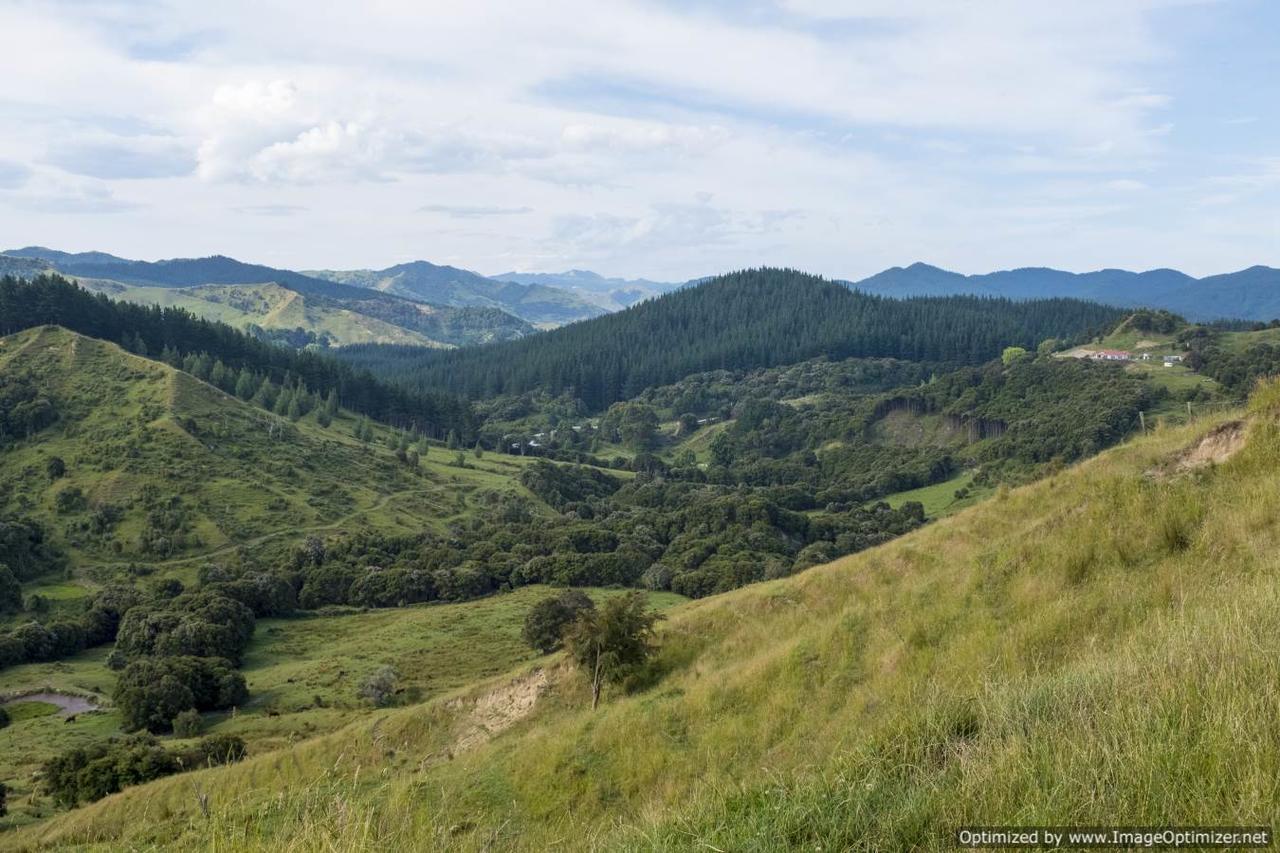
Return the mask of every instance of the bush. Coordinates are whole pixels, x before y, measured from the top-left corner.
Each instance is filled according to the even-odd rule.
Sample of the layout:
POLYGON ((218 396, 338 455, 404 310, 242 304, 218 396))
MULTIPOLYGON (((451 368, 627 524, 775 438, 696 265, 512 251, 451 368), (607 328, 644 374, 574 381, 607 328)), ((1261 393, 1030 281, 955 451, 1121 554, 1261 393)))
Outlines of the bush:
POLYGON ((7 711, 0 705, 0 729, 7 727, 10 723, 10 717, 7 711))
POLYGON ((25 651, 22 643, 11 634, 0 634, 0 669, 21 664, 26 662, 25 651))
POLYGON ((528 645, 544 654, 560 649, 565 628, 575 620, 582 611, 594 608, 594 603, 586 594, 576 590, 568 590, 558 595, 548 597, 533 605, 526 616, 523 631, 523 638, 528 645))
POLYGON ((60 806, 73 807, 82 802, 91 802, 116 792, 131 784, 138 784, 177 772, 179 766, 176 758, 146 734, 119 739, 112 739, 85 747, 71 749, 46 762, 41 775, 44 789, 60 806))
POLYGON ((362 698, 368 700, 376 707, 388 707, 394 703, 399 684, 399 674, 392 666, 382 666, 366 678, 359 688, 358 695, 362 698))
POLYGON ((34 621, 25 624, 13 630, 11 636, 18 641, 23 650, 23 659, 27 662, 44 662, 52 659, 54 650, 54 639, 49 630, 39 623, 34 621))
POLYGON ((180 753, 178 757, 183 766, 188 769, 216 766, 240 761, 245 757, 247 750, 244 740, 238 736, 226 734, 215 734, 204 738, 193 748, 180 753))
POLYGON ((177 713, 172 722, 173 733, 178 737, 187 738, 196 737, 202 729, 202 719, 200 713, 193 708, 177 713))
POLYGON ((117 648, 129 658, 147 655, 164 655, 225 658, 238 661, 254 630, 255 617, 251 609, 236 599, 214 592, 203 591, 195 594, 184 594, 164 603, 164 609, 133 607, 124 616, 118 629, 117 648))
POLYGON ((248 695, 244 676, 233 669, 231 663, 224 659, 183 656, 146 658, 129 663, 120 675, 113 698, 122 715, 122 728, 127 732, 144 728, 153 733, 169 731, 179 713, 192 709, 199 711, 219 710, 242 704, 248 695))
POLYGON ((113 739, 69 750, 44 763, 41 776, 44 789, 60 805, 73 807, 83 802, 92 802, 131 785, 139 784, 188 769, 218 765, 242 760, 246 752, 243 739, 230 735, 216 735, 205 738, 189 750, 170 752, 157 743, 150 735, 143 734, 113 739))

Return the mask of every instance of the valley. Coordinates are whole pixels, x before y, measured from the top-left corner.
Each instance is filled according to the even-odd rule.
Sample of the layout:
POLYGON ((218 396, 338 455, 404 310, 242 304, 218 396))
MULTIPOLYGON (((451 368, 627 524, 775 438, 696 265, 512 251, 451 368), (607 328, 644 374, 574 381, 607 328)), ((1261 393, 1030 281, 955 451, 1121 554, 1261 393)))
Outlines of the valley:
MULTIPOLYGON (((1243 493, 1271 475, 1264 460, 1279 422, 1266 386, 1253 392, 1247 438, 1206 455, 1187 450, 1220 425, 1239 421, 1251 381, 1274 357, 1270 328, 1195 326, 1172 315, 1063 301, 881 300, 797 273, 765 270, 734 274, 522 341, 447 352, 427 346, 351 345, 327 354, 253 336, 167 306, 120 303, 54 277, 0 283, 0 564, 0 696, 16 697, 0 737, 0 779, 9 795, 0 848, 72 844, 263 847, 308 849, 328 834, 349 845, 540 849, 566 833, 607 848, 739 847, 753 833, 802 832, 797 843, 845 846, 856 835, 890 846, 930 846, 921 826, 978 819, 1032 790, 1031 768, 1068 759, 1039 749, 1073 717, 1030 716, 1025 704, 1100 664, 1099 649, 1157 649, 1171 603, 1212 582, 1184 568, 1227 534, 1244 554, 1257 529, 1218 530, 1243 493), (530 640, 530 618, 566 588, 584 589, 600 611, 634 593, 658 622, 653 657, 608 683, 598 711, 582 668, 530 640), (849 774, 874 779, 875 804, 833 823, 824 802, 849 774), (958 752, 1012 751, 1001 786, 975 802, 967 792, 991 781, 958 752), (698 346, 680 346, 661 329, 700 327, 698 346), (768 795, 779 807, 725 820, 768 795), (695 768, 690 753, 716 756, 710 776, 695 768), (99 707, 63 714, 57 703, 84 701, 99 707), (744 310, 786 298, 788 311, 744 310), (335 825, 334 809, 365 816, 335 825)), ((1072 788, 1038 792, 1047 815, 1078 802, 1072 788)), ((1218 574, 1216 594, 1246 587, 1249 577, 1218 574)), ((1134 762, 1167 760, 1135 741, 1134 762)))
POLYGON ((971 850, 1270 849, 1280 828, 1280 123, 1280 3, 1194 0, 1057 3, 768 0, 729 2, 201 3, 0 3, 0 70, 0 759, 0 853, 884 853, 971 850))

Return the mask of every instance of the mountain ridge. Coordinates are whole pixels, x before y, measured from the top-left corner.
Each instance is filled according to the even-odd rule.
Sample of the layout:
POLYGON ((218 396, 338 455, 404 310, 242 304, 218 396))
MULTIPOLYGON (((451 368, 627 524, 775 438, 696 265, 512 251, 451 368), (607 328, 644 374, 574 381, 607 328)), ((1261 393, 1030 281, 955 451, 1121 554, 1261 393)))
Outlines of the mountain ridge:
POLYGON ((686 283, 674 282, 661 282, 640 278, 632 279, 604 276, 589 270, 575 269, 557 273, 524 273, 512 271, 490 277, 497 280, 529 285, 541 284, 566 289, 582 295, 585 299, 611 311, 621 310, 642 300, 682 287, 686 283))
POLYGON ((971 294, 1020 299, 1055 297, 1077 298, 1122 307, 1146 307, 1167 309, 1196 322, 1228 318, 1266 321, 1280 316, 1280 269, 1258 264, 1241 270, 1197 278, 1172 268, 1156 268, 1138 272, 1115 268, 1076 273, 1045 267, 1023 267, 980 274, 966 275, 918 261, 906 267, 895 266, 858 281, 844 281, 846 285, 863 292, 895 298, 971 294))
POLYGON ((533 325, 494 306, 457 306, 433 304, 272 267, 246 263, 224 255, 150 262, 129 260, 99 252, 71 254, 34 246, 0 255, 0 259, 17 258, 16 263, 46 263, 50 268, 14 269, 0 262, 0 270, 28 278, 51 270, 75 278, 87 289, 144 304, 174 305, 210 319, 226 320, 245 330, 254 326, 280 334, 302 332, 338 345, 373 342, 400 343, 447 347, 517 338, 535 332, 533 325), (304 299, 288 316, 272 311, 281 303, 267 294, 274 286, 299 295, 304 299), (211 300, 206 297, 220 288, 241 291, 238 295, 211 300), (264 305, 262 312, 232 309, 231 302, 246 306, 256 300, 264 305))
POLYGON ((543 327, 559 325, 604 314, 606 309, 582 298, 573 292, 541 283, 523 283, 486 277, 472 271, 422 260, 416 260, 381 269, 331 270, 313 270, 308 273, 317 278, 370 289, 428 303, 472 307, 495 307, 543 327))

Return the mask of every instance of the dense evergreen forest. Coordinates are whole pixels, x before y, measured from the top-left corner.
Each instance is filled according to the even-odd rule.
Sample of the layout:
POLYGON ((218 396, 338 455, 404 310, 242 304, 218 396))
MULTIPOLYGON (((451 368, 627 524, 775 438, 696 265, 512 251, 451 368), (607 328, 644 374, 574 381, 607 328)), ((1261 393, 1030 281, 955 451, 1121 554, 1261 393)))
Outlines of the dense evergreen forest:
POLYGON ((412 391, 389 384, 326 355, 305 351, 296 351, 259 340, 222 323, 200 319, 181 309, 137 305, 92 294, 60 276, 53 275, 25 281, 9 277, 0 278, 0 335, 42 325, 58 325, 89 336, 118 342, 136 354, 156 358, 166 353, 175 356, 179 364, 187 356, 201 357, 209 363, 219 362, 235 375, 245 370, 269 379, 278 386, 301 384, 322 397, 335 390, 342 406, 384 422, 413 427, 438 438, 452 431, 465 438, 475 434, 475 419, 468 404, 452 396, 428 391, 412 391))
POLYGON ((1123 315, 1118 309, 1069 299, 1014 301, 976 297, 926 298, 895 300, 861 294, 815 276, 785 269, 759 269, 724 275, 699 286, 667 294, 618 313, 497 346, 434 353, 394 346, 347 347, 341 355, 352 363, 417 390, 444 389, 475 399, 538 390, 577 397, 594 411, 698 371, 766 367, 816 358, 884 357, 958 365, 981 363, 998 356, 1005 345, 1033 348, 1043 339, 1078 340, 1114 326, 1123 315))
POLYGON ((1179 341, 1189 348, 1187 363, 1193 369, 1214 379, 1234 394, 1244 397, 1260 379, 1280 373, 1280 339, 1269 333, 1250 339, 1238 346, 1231 345, 1227 340, 1229 331, 1261 331, 1278 328, 1275 324, 1268 326, 1258 324, 1245 328, 1219 324, 1212 326, 1192 326, 1179 333, 1179 341))

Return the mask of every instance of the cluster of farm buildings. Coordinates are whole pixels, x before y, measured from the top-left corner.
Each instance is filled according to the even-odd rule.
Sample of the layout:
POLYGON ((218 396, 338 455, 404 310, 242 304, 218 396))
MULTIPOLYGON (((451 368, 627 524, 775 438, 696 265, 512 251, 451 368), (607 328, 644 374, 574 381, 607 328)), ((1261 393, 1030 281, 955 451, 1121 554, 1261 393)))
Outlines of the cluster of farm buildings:
POLYGON ((1158 359, 1162 359, 1164 366, 1169 367, 1180 363, 1184 360, 1184 356, 1177 354, 1168 354, 1161 356, 1156 356, 1152 353, 1146 352, 1136 355, 1128 351, 1107 349, 1093 351, 1089 353, 1087 357, 1097 360, 1108 361, 1150 361, 1158 359))

